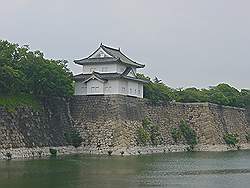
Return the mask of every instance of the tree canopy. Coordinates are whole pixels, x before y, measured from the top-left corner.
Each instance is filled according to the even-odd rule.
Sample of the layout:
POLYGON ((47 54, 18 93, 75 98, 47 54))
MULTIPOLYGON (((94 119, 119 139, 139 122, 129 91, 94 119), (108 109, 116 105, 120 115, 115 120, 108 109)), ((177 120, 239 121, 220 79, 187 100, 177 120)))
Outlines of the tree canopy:
POLYGON ((208 102, 223 105, 239 107, 250 108, 250 90, 246 89, 241 89, 240 91, 233 87, 227 84, 223 83, 219 84, 216 86, 205 89, 190 88, 182 89, 174 89, 169 87, 162 82, 157 78, 153 79, 153 80, 146 76, 142 74, 138 74, 138 77, 150 81, 144 85, 144 97, 149 99, 153 101, 174 101, 186 103, 201 102, 208 102))
POLYGON ((17 44, 13 44, 7 41, 1 40, 0 41, 0 95, 11 95, 19 93, 23 93, 30 94, 34 96, 57 96, 61 97, 73 95, 73 83, 72 74, 67 68, 67 61, 63 60, 56 60, 48 59, 44 58, 43 52, 37 51, 31 51, 28 46, 23 46, 21 47, 17 44))

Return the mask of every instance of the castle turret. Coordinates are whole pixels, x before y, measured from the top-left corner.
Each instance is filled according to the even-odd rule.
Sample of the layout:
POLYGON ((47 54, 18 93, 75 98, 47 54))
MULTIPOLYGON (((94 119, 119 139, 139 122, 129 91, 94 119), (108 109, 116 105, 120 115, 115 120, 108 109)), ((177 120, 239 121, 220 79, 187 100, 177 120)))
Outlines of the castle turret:
POLYGON ((143 68, 145 65, 137 63, 129 58, 121 52, 120 48, 118 49, 112 48, 101 44, 98 49, 86 58, 73 61, 77 64, 81 65, 83 72, 80 74, 74 76, 75 84, 75 95, 107 95, 116 94, 132 96, 136 97, 143 98, 143 83, 146 83, 147 81, 137 78, 136 73, 138 68, 143 68))

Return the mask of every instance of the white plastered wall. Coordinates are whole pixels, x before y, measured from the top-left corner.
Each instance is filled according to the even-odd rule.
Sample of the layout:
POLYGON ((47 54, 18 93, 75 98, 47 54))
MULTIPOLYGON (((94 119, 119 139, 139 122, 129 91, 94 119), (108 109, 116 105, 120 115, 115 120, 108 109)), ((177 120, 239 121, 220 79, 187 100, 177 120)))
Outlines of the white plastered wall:
POLYGON ((119 87, 119 80, 108 80, 108 81, 104 83, 104 94, 120 94, 118 89, 119 87))
POLYGON ((79 81, 75 82, 75 93, 73 94, 78 95, 86 95, 87 93, 87 84, 82 82, 77 82, 79 81))
POLYGON ((106 82, 101 81, 97 79, 94 79, 90 80, 86 83, 80 82, 76 82, 75 85, 75 95, 94 95, 103 94, 107 95, 112 94, 118 94, 132 96, 136 97, 143 98, 143 85, 142 83, 130 80, 118 79, 120 80, 109 80, 106 82))
POLYGON ((91 74, 93 71, 103 73, 113 73, 117 72, 117 65, 115 64, 105 64, 107 63, 103 64, 89 65, 84 65, 83 68, 83 74, 91 74))
POLYGON ((103 89, 104 83, 101 81, 97 79, 92 79, 88 81, 87 84, 87 95, 101 94, 105 93, 102 91, 104 91, 103 89))

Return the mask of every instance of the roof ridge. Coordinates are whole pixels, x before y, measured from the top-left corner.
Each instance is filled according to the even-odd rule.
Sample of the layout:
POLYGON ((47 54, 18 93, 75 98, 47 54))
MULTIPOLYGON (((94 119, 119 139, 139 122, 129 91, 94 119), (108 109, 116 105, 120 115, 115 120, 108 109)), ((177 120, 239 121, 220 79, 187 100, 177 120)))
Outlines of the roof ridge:
POLYGON ((117 49, 109 46, 107 46, 101 43, 100 47, 104 47, 112 50, 120 51, 120 48, 117 49))
MULTIPOLYGON (((123 56, 135 64, 139 66, 144 67, 145 65, 138 63, 127 56, 119 49, 121 48, 117 49, 113 48, 108 46, 106 46, 101 43, 101 46, 99 47, 104 47, 104 48, 103 50, 113 57, 114 57, 114 55, 109 53, 109 52, 105 50, 105 48, 110 49, 110 50, 114 50, 118 52, 123 56)), ((121 58, 118 58, 118 61, 120 59, 121 61, 121 58)))

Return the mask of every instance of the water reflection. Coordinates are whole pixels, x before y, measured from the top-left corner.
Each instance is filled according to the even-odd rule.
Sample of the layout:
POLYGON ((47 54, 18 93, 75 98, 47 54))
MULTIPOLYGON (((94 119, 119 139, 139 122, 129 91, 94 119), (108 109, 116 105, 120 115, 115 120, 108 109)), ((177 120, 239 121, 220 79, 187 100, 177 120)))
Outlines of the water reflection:
POLYGON ((239 188, 244 187, 248 187, 250 182, 250 151, 238 151, 234 152, 209 153, 205 152, 193 153, 182 153, 160 154, 141 156, 130 156, 126 157, 114 156, 104 156, 82 155, 69 156, 38 160, 0 161, 0 188, 52 188, 67 188, 98 187, 117 187, 121 188, 126 187, 235 187, 239 188))

